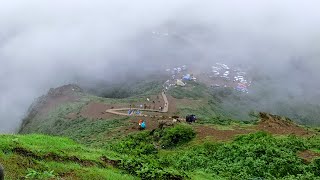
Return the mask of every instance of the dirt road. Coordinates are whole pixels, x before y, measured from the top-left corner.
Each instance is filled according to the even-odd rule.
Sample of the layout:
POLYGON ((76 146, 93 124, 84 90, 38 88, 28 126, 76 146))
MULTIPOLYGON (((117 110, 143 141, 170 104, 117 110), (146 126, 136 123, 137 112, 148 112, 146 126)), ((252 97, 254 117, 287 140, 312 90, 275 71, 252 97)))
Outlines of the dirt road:
MULTIPOLYGON (((142 111, 148 112, 152 112, 167 113, 169 108, 169 103, 166 95, 164 91, 162 93, 162 98, 163 96, 164 103, 162 111, 158 110, 148 109, 129 108, 123 108, 111 109, 107 109, 106 112, 109 113, 117 115, 126 116, 135 116, 146 117, 149 115, 137 114, 131 114, 120 112, 118 111, 126 111, 133 110, 137 111, 138 110, 144 112, 142 111)), ((163 117, 161 116, 155 116, 158 117, 163 117)))

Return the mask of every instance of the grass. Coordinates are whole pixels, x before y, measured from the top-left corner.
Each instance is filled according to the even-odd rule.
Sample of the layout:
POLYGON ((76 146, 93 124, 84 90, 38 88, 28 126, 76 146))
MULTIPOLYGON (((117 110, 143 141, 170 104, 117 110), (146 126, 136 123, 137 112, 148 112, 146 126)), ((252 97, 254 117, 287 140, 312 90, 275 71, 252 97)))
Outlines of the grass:
POLYGON ((169 90, 169 94, 175 98, 180 99, 188 98, 189 99, 197 100, 201 99, 206 96, 206 95, 208 92, 208 90, 204 84, 202 84, 194 82, 190 81, 187 86, 183 87, 179 87, 173 88, 169 90))
POLYGON ((134 86, 132 92, 133 92, 132 96, 125 98, 105 98, 87 94, 78 94, 80 98, 75 102, 63 103, 52 109, 45 115, 37 115, 30 120, 19 132, 24 134, 31 133, 39 133, 51 135, 67 136, 76 141, 84 144, 97 147, 98 146, 102 147, 108 140, 112 140, 115 137, 122 136, 121 133, 117 133, 116 130, 118 130, 128 122, 128 117, 121 117, 109 119, 94 119, 86 118, 80 115, 83 108, 91 102, 97 102, 110 105, 117 104, 118 106, 127 107, 132 104, 145 101, 148 96, 152 94, 158 94, 161 90, 161 82, 141 82, 134 86), (71 112, 76 117, 73 119, 69 119, 68 116, 71 112))
POLYGON ((283 178, 291 174, 296 178, 302 175, 299 173, 313 174, 311 179, 314 178, 320 178, 316 171, 309 169, 314 164, 306 165, 297 157, 296 152, 317 144, 317 143, 306 139, 294 137, 273 137, 267 134, 258 132, 256 133, 246 135, 238 136, 235 141, 227 143, 215 144, 217 143, 206 143, 187 148, 183 151, 176 152, 169 155, 175 160, 171 163, 178 165, 175 168, 194 171, 190 175, 195 179, 215 179, 220 177, 224 179, 232 177, 235 179, 262 178, 272 179, 275 178, 283 178), (277 166, 281 167, 278 174, 273 168, 277 166), (291 164, 289 165, 286 163, 288 160, 291 164), (285 170, 285 168, 293 169, 291 170, 285 170))
POLYGON ((211 174, 201 171, 196 171, 194 172, 190 175, 191 179, 196 180, 224 180, 228 178, 217 177, 219 176, 217 176, 213 177, 211 174))
POLYGON ((216 142, 208 141, 201 143, 188 143, 174 148, 164 149, 160 148, 155 152, 151 145, 155 142, 149 140, 148 132, 143 132, 143 134, 137 134, 122 142, 126 146, 120 146, 121 151, 128 153, 122 153, 123 164, 119 167, 140 177, 152 177, 152 179, 165 179, 165 177, 175 177, 179 179, 253 179, 320 179, 319 169, 320 170, 319 158, 315 158, 311 163, 307 164, 296 154, 299 152, 308 149, 319 148, 319 136, 311 138, 304 138, 293 136, 273 136, 264 132, 260 132, 244 135, 237 136, 233 141, 227 142, 216 142))
MULTIPOLYGON (((147 179, 230 179, 288 179, 320 179, 320 160, 316 159, 309 164, 304 163, 302 159, 297 156, 297 152, 309 149, 320 153, 320 139, 318 135, 310 138, 303 138, 292 136, 283 136, 275 137, 268 134, 259 132, 251 134, 237 136, 233 141, 223 142, 195 140, 191 126, 167 128, 163 130, 145 131, 131 134, 122 139, 114 138, 118 135, 122 136, 121 128, 129 122, 127 117, 120 118, 95 120, 84 118, 80 116, 72 120, 66 118, 66 114, 73 113, 78 114, 84 106, 93 101, 109 104, 120 104, 126 106, 133 102, 139 102, 145 99, 156 88, 142 89, 149 93, 143 94, 137 93, 133 96, 124 99, 107 98, 85 95, 77 102, 63 104, 49 112, 48 116, 35 118, 22 132, 27 133, 36 132, 60 136, 66 136, 72 139, 42 135, 4 135, 0 137, 0 159, 6 168, 8 175, 7 179, 20 179, 28 175, 40 178, 52 176, 56 178, 71 179, 138 179, 132 176, 147 179), (105 157, 118 162, 117 167, 112 167, 101 158, 105 157)), ((199 119, 198 124, 207 124, 221 130, 230 130, 251 126, 251 123, 244 122, 228 117, 215 97, 207 91, 206 87, 198 83, 189 83, 187 87, 180 87, 169 90, 171 95, 182 100, 177 102, 179 115, 184 116, 191 113, 196 114, 199 119), (188 103, 182 103, 186 98, 188 103)))
MULTIPOLYGON (((145 179, 217 179, 252 179, 256 178, 277 179, 315 179, 320 178, 320 165, 316 159, 309 164, 304 163, 296 154, 306 149, 320 151, 320 137, 303 138, 294 136, 273 136, 269 134, 260 132, 238 136, 232 141, 226 142, 204 141, 198 143, 190 141, 193 137, 192 126, 186 125, 151 132, 147 131, 132 134, 121 140, 114 140, 111 145, 102 149, 85 146, 67 138, 33 134, 34 135, 1 135, 0 140, 0 161, 6 168, 8 175, 7 179, 20 179, 28 175, 39 177, 53 176, 54 178, 75 179, 136 179, 126 173, 145 179), (101 159, 104 155, 108 159, 120 162, 115 168, 101 159), (184 141, 172 144, 172 142, 183 139, 189 135, 191 136, 184 141)), ((221 128, 231 127, 237 124, 232 124, 221 128)))
MULTIPOLYGON (((180 87, 174 88, 169 91, 169 94, 178 99, 177 102, 177 114, 184 117, 189 114, 196 114, 199 120, 198 122, 204 124, 210 124, 229 125, 231 121, 235 119, 236 115, 229 113, 222 105, 220 99, 215 96, 221 95, 225 96, 223 89, 218 91, 220 92, 213 93, 203 84, 194 82, 190 82, 186 87, 180 87), (179 99, 188 99, 189 103, 184 102, 179 99)), ((232 90, 228 89, 226 90, 227 94, 232 92, 232 90)), ((249 117, 247 120, 248 121, 252 120, 249 117)), ((234 121, 241 122, 238 120, 236 120, 234 121)))
POLYGON ((34 117, 31 121, 20 130, 21 133, 25 133, 36 132, 43 133, 49 130, 53 127, 54 127, 57 120, 67 120, 66 116, 70 113, 72 113, 79 114, 82 108, 89 103, 89 100, 84 98, 77 102, 70 102, 59 105, 59 106, 52 109, 45 115, 38 116, 34 117))
POLYGON ((101 144, 102 145, 104 141, 109 138, 105 135, 110 133, 117 128, 118 128, 124 125, 124 124, 128 118, 126 117, 121 117, 117 119, 105 120, 106 119, 98 120, 90 120, 85 118, 81 118, 71 121, 63 121, 56 125, 52 130, 52 134, 70 137, 70 138, 87 145, 97 145, 101 144))
MULTIPOLYGON (((81 94, 79 100, 75 102, 64 103, 53 109, 46 115, 34 117, 21 131, 21 133, 31 133, 36 132, 45 134, 67 136, 78 142, 89 145, 102 147, 108 139, 114 139, 111 136, 119 134, 114 132, 127 124, 129 119, 125 118, 104 119, 94 120, 86 118, 79 115, 82 109, 91 102, 95 102, 104 103, 109 105, 116 104, 125 107, 129 107, 129 104, 145 101, 149 94, 156 94, 160 92, 159 82, 144 82, 134 86, 135 91, 142 90, 146 92, 142 93, 134 93, 134 95, 127 98, 104 98, 86 94, 81 94), (72 112, 77 118, 71 120, 66 116, 72 112)), ((177 112, 176 114, 183 117, 191 113, 196 114, 199 120, 198 122, 204 124, 217 124, 224 125, 223 123, 231 121, 222 113, 223 111, 211 95, 207 88, 204 84, 193 82, 189 82, 187 86, 174 88, 169 91, 169 94, 177 98, 187 98, 190 103, 179 103, 179 99, 177 102, 177 112)))
POLYGON ((111 98, 105 98, 92 95, 87 95, 87 96, 83 98, 85 98, 90 101, 94 102, 98 102, 108 104, 115 104, 129 107, 130 103, 136 103, 140 102, 145 101, 145 100, 147 96, 138 96, 119 99, 111 98))
POLYGON ((100 149, 95 149, 86 147, 66 138, 32 134, 33 135, 0 135, 0 161, 5 168, 6 179, 21 179, 28 175, 33 175, 35 180, 39 177, 45 178, 45 174, 49 172, 53 175, 53 179, 57 179, 61 178, 66 179, 126 179, 130 180, 137 179, 132 176, 128 175, 121 171, 112 167, 101 159, 102 155, 111 159, 115 159, 115 153, 100 149))
POLYGON ((120 99, 129 98, 143 96, 148 96, 152 95, 157 94, 162 91, 162 80, 157 80, 153 81, 141 80, 142 81, 128 82, 121 84, 115 85, 112 87, 104 88, 99 90, 100 92, 100 96, 103 97, 107 98, 120 99))
POLYGON ((118 128, 122 127, 127 122, 128 118, 126 117, 122 117, 110 119, 102 119, 94 120, 80 116, 79 115, 81 111, 88 103, 93 101, 95 102, 99 101, 107 104, 118 103, 122 103, 123 100, 108 99, 84 95, 79 101, 75 102, 71 102, 62 104, 48 112, 47 116, 37 116, 19 132, 24 134, 31 133, 35 132, 44 134, 53 135, 65 136, 70 138, 76 141, 87 145, 96 146, 103 146, 108 138, 105 134, 109 134, 113 135, 111 132, 118 128), (66 116, 71 113, 78 115, 76 118, 71 120, 66 116))

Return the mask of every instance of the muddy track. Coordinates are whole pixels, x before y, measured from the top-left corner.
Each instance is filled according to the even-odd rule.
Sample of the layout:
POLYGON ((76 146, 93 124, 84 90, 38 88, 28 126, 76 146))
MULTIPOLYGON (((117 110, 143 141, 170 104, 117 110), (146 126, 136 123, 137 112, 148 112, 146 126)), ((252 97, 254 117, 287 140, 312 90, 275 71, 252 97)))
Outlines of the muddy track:
MULTIPOLYGON (((106 112, 109 113, 117 115, 126 116, 134 116, 143 117, 147 117, 150 115, 136 114, 131 114, 119 112, 120 111, 138 110, 140 111, 149 112, 166 113, 168 112, 169 107, 169 103, 166 95, 165 92, 162 92, 162 96, 164 101, 163 109, 162 111, 158 110, 148 109, 129 108, 123 108, 111 109, 107 109, 106 112)), ((155 116, 153 117, 157 117, 161 118, 165 116, 155 116)))

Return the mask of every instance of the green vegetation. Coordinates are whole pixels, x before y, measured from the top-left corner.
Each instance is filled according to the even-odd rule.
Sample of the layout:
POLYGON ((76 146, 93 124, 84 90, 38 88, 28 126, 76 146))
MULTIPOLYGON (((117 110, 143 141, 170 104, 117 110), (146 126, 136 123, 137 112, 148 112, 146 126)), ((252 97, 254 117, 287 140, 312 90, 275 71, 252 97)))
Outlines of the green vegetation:
POLYGON ((144 179, 181 179, 186 176, 184 172, 180 172, 180 171, 171 167, 167 167, 168 164, 162 159, 159 153, 161 149, 165 149, 172 148, 186 144, 190 141, 195 137, 195 133, 192 128, 186 125, 179 125, 174 127, 165 129, 160 129, 151 132, 147 131, 141 132, 136 134, 130 135, 126 138, 120 141, 115 143, 109 147, 111 151, 112 150, 121 154, 121 162, 118 167, 136 176, 138 176, 144 179))
POLYGON ((320 105, 318 104, 312 104, 304 102, 299 102, 291 100, 291 101, 284 103, 285 102, 280 102, 276 104, 276 109, 277 109, 276 113, 281 115, 290 117, 297 122, 304 125, 315 126, 319 125, 319 121, 320 111, 319 113, 320 105), (291 103, 291 106, 286 105, 291 103))
POLYGON ((49 109, 46 115, 38 116, 38 115, 34 117, 25 124, 19 132, 26 133, 34 132, 51 134, 51 130, 56 124, 56 122, 63 121, 70 121, 67 117, 68 114, 71 113, 78 115, 83 107, 87 104, 88 104, 90 100, 88 99, 81 99, 81 101, 77 102, 71 102, 62 104, 52 109, 49 109))
POLYGON ((46 114, 39 114, 26 118, 24 126, 20 129, 20 133, 24 134, 31 133, 40 133, 50 135, 56 135, 69 137, 77 142, 96 147, 102 146, 116 136, 124 136, 119 130, 128 123, 129 119, 125 117, 105 118, 93 119, 85 117, 81 114, 82 110, 90 103, 94 102, 101 103, 111 106, 115 104, 124 107, 129 107, 129 104, 133 104, 138 102, 145 101, 146 97, 152 94, 158 94, 162 90, 161 82, 157 81, 146 82, 145 80, 132 85, 122 86, 120 87, 126 89, 131 93, 130 97, 123 99, 117 97, 109 98, 105 98, 87 94, 76 94, 80 97, 76 101, 64 103, 58 105, 47 110, 46 114))
POLYGON ((169 94, 173 96, 174 98, 181 99, 186 98, 196 100, 198 100, 204 97, 205 97, 208 92, 208 91, 207 87, 203 84, 198 83, 190 81, 185 87, 180 87, 172 88, 169 90, 169 94))
POLYGON ((318 117, 320 116, 319 105, 315 103, 302 101, 288 95, 288 97, 273 98, 274 90, 268 85, 272 82, 265 82, 255 83, 255 86, 250 88, 253 91, 248 94, 238 92, 229 87, 207 88, 204 84, 196 82, 190 82, 184 87, 178 87, 170 89, 169 94, 178 99, 186 99, 190 100, 190 104, 186 105, 186 104, 179 105, 178 110, 180 115, 184 116, 192 112, 207 123, 214 123, 213 121, 217 118, 226 120, 227 119, 234 119, 242 121, 248 121, 255 120, 255 118, 251 116, 251 112, 268 112, 288 117, 301 124, 313 126, 319 125, 318 117), (266 99, 273 99, 272 102, 266 101, 266 99))
MULTIPOLYGON (((0 140, 0 162, 6 167, 7 179, 141 179, 279 179, 320 179, 320 159, 316 153, 320 153, 320 136, 316 134, 312 137, 276 136, 261 132, 238 136, 227 142, 218 142, 211 139, 198 139, 193 127, 195 125, 181 124, 169 128, 141 131, 129 134, 123 133, 122 128, 130 128, 130 118, 123 117, 104 119, 95 119, 85 118, 80 115, 82 109, 91 102, 98 102, 110 105, 114 104, 126 106, 130 103, 139 102, 148 95, 159 91, 159 84, 151 82, 147 83, 143 82, 145 86, 138 88, 123 87, 120 91, 116 89, 105 91, 109 98, 105 98, 88 95, 82 95, 79 101, 60 105, 49 111, 47 116, 36 116, 22 129, 21 133, 42 133, 48 135, 1 135, 0 140), (307 161, 299 157, 299 153, 306 150, 315 153, 313 160, 307 161), (67 118, 70 113, 75 115, 74 119, 67 118), (124 94, 124 97, 120 97, 117 93, 124 94), (56 137, 52 136, 62 136, 70 138, 56 137), (129 93, 123 93, 122 90, 129 93)), ((257 114, 253 111, 244 115, 244 110, 238 107, 246 106, 244 102, 253 100, 239 94, 234 94, 233 89, 222 88, 211 91, 202 84, 193 82, 184 87, 172 88, 168 93, 177 99, 177 115, 184 116, 191 113, 196 114, 199 120, 196 124, 197 128, 207 124, 213 124, 217 130, 228 130, 232 131, 234 127, 245 127, 253 125, 257 119, 257 114), (235 118, 239 112, 248 121, 241 121, 235 118), (229 104, 225 99, 231 99, 235 104, 229 104), (227 108, 239 108, 234 111, 227 108)), ((305 118, 310 117, 306 113, 305 118)))
POLYGON ((166 149, 171 148, 182 145, 188 142, 195 137, 196 134, 195 133, 191 127, 186 125, 178 125, 172 128, 169 128, 161 130, 155 131, 154 135, 156 140, 159 141, 159 144, 161 147, 166 149))
MULTIPOLYGON (((107 134, 116 129, 123 126, 124 122, 129 119, 125 117, 121 117, 114 119, 100 119, 94 120, 80 116, 79 116, 81 109, 91 101, 91 96, 85 96, 78 102, 73 102, 62 104, 49 112, 47 116, 38 116, 32 119, 32 120, 27 126, 23 127, 20 133, 30 133, 35 132, 50 135, 54 135, 65 136, 70 138, 78 142, 88 145, 95 146, 100 145, 104 143, 106 134, 107 134), (70 119, 67 115, 71 113, 75 114, 75 119, 70 119)), ((105 99, 104 101, 111 103, 113 100, 105 99)))
POLYGON ((210 91, 210 96, 207 97, 217 102, 219 107, 217 112, 221 112, 225 116, 232 119, 249 120, 251 119, 250 112, 254 111, 259 112, 267 112, 284 116, 288 117, 298 123, 306 125, 315 126, 320 125, 318 120, 320 115, 319 106, 317 102, 317 97, 313 100, 303 100, 299 97, 295 97, 289 94, 287 96, 275 97, 275 91, 278 91, 277 87, 272 87, 273 81, 262 81, 255 82, 254 86, 250 87, 250 91, 249 94, 241 93, 234 91, 230 88, 216 88, 210 91))
POLYGON ((122 157, 122 161, 119 167, 127 171, 132 174, 149 179, 161 179, 172 178, 181 179, 185 178, 200 179, 202 177, 206 179, 224 179, 232 177, 234 179, 320 179, 319 169, 320 167, 320 159, 316 159, 310 163, 306 163, 296 155, 298 152, 308 149, 319 149, 319 138, 312 138, 306 139, 293 136, 283 137, 274 137, 268 134, 261 132, 240 136, 233 141, 228 143, 219 143, 207 142, 199 145, 182 146, 177 149, 163 150, 159 149, 157 152, 152 146, 153 144, 147 132, 143 132, 120 142, 128 145, 122 146, 118 150, 122 149, 124 154, 122 157))
POLYGON ((90 120, 86 118, 79 118, 72 121, 56 121, 56 126, 55 126, 49 131, 44 131, 47 132, 51 132, 51 134, 55 135, 66 136, 71 138, 77 141, 87 145, 97 145, 102 144, 105 139, 107 134, 116 128, 122 126, 124 121, 129 119, 125 117, 123 118, 107 120, 103 119, 104 120, 90 120))
POLYGON ((28 174, 24 177, 27 179, 51 179, 55 178, 54 171, 49 171, 51 172, 46 171, 42 172, 37 172, 37 171, 32 169, 28 169, 28 174))
POLYGON ((223 121, 230 119, 227 114, 225 114, 219 103, 219 100, 213 96, 209 90, 204 84, 195 82, 191 82, 185 87, 179 87, 170 89, 169 94, 178 99, 187 99, 190 103, 177 103, 177 114, 183 117, 191 113, 196 114, 198 118, 200 123, 204 123, 215 124, 215 119, 223 119, 223 121))
POLYGON ((164 149, 168 149, 176 147, 184 144, 190 141, 195 137, 195 133, 191 127, 187 125, 178 125, 172 128, 158 129, 150 132, 146 131, 134 134, 129 135, 124 139, 115 143, 111 146, 113 150, 125 154, 131 154, 135 155, 146 154, 153 154, 157 153, 157 146, 164 149))
POLYGON ((6 175, 6 179, 12 180, 25 178, 30 179, 92 179, 106 179, 110 178, 115 179, 135 179, 133 176, 127 175, 123 172, 113 168, 107 160, 108 158, 111 163, 114 153, 99 149, 93 149, 80 145, 73 141, 65 138, 40 135, 0 135, 0 161, 5 168, 6 175))
POLYGON ((50 178, 57 179, 62 177, 68 179, 93 179, 110 178, 133 179, 133 177, 124 174, 124 172, 143 179, 227 179, 231 178, 236 179, 320 179, 320 158, 316 158, 311 162, 307 163, 298 156, 299 151, 310 150, 316 152, 320 152, 320 136, 305 138, 293 136, 281 136, 275 137, 269 134, 262 132, 238 136, 231 142, 216 142, 208 141, 199 143, 195 138, 195 133, 190 125, 178 125, 170 128, 158 129, 151 131, 143 131, 131 134, 120 140, 115 140, 110 144, 105 144, 104 149, 93 149, 76 143, 70 139, 38 135, 2 135, 0 141, 0 158, 11 178, 15 179, 23 177, 34 178, 50 178))
POLYGON ((183 117, 191 113, 196 114, 199 120, 198 122, 202 124, 208 124, 229 125, 234 123, 243 124, 251 123, 255 121, 256 117, 251 116, 247 111, 240 111, 233 112, 229 110, 226 107, 221 98, 226 98, 230 96, 235 92, 230 88, 217 88, 211 92, 204 84, 192 82, 185 87, 180 87, 174 88, 169 91, 169 94, 178 99, 188 99, 189 103, 177 103, 177 114, 183 117), (237 117, 241 117, 238 120, 237 117))
POLYGON ((139 81, 137 82, 130 82, 118 85, 109 88, 105 88, 98 90, 100 91, 99 96, 107 98, 112 98, 119 99, 131 97, 151 95, 158 94, 163 89, 161 81, 139 81))

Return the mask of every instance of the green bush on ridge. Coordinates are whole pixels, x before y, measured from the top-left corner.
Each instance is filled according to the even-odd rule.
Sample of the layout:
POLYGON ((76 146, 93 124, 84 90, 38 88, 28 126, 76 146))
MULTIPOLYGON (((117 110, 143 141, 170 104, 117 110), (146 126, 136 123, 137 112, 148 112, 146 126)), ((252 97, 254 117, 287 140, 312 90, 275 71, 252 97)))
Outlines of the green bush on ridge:
MULTIPOLYGON (((179 125, 174 127, 156 130, 152 132, 148 131, 144 131, 129 135, 121 140, 117 140, 105 150, 88 148, 66 138, 62 138, 40 135, 18 135, 14 136, 6 135, 2 136, 0 147, 0 157, 8 172, 15 172, 24 177, 48 177, 53 175, 58 178, 68 172, 75 172, 78 177, 82 177, 81 172, 85 169, 89 171, 83 175, 83 179, 96 174, 96 178, 109 176, 107 174, 112 174, 116 177, 120 177, 120 174, 111 169, 99 168, 99 164, 103 155, 112 155, 116 162, 114 166, 134 176, 144 179, 198 179, 198 176, 207 179, 227 179, 231 177, 235 179, 320 179, 320 158, 315 158, 310 164, 297 156, 300 151, 310 150, 318 152, 320 139, 318 136, 306 138, 291 135, 287 136, 273 136, 264 132, 260 132, 239 136, 230 142, 221 142, 187 143, 195 136, 191 126, 187 125, 179 125), (85 167, 77 161, 73 162, 73 156, 96 165, 92 167, 85 167), (54 159, 46 158, 48 154, 55 155, 66 162, 55 162, 54 159), (19 147, 38 156, 34 157, 29 153, 25 153, 21 151, 16 151, 19 147), (26 167, 34 169, 28 172, 26 167), (166 144, 165 148, 160 145, 166 144), (29 162, 34 162, 30 166, 29 162)), ((13 176, 16 180, 19 176, 13 176)))
POLYGON ((159 159, 162 157, 158 155, 160 148, 173 148, 184 144, 192 140, 195 136, 195 132, 190 126, 186 125, 179 125, 170 128, 158 129, 152 132, 147 131, 143 131, 138 133, 129 135, 124 139, 110 146, 111 150, 124 154, 121 158, 121 161, 118 165, 120 168, 127 171, 131 174, 136 175, 144 179, 182 179, 186 176, 184 173, 172 168, 165 166, 159 159))
MULTIPOLYGON (((238 136, 234 141, 227 143, 220 143, 208 142, 191 146, 181 146, 177 149, 171 149, 183 144, 175 141, 182 134, 192 137, 193 132, 188 130, 192 127, 177 126, 160 131, 155 131, 154 133, 142 132, 141 139, 145 139, 139 143, 155 144, 155 141, 161 144, 166 144, 169 149, 162 152, 161 148, 151 153, 140 153, 140 155, 128 155, 122 156, 119 168, 123 169, 134 175, 138 176, 144 179, 152 179, 189 178, 197 172, 202 172, 215 179, 223 178, 246 179, 313 179, 320 178, 320 158, 314 160, 311 164, 306 164, 302 159, 298 157, 297 153, 315 147, 318 141, 317 138, 312 138, 306 139, 290 135, 285 137, 275 137, 264 132, 259 132, 251 134, 238 136), (175 146, 172 146, 173 142, 177 142, 175 146)), ((134 148, 143 148, 149 146, 141 146, 138 142, 138 146, 127 146, 126 148, 132 147, 131 152, 138 151, 134 148)), ((185 142, 182 137, 181 142, 185 142)), ((137 152, 145 152, 140 150, 137 152)))
POLYGON ((178 146, 188 142, 194 138, 196 134, 195 133, 193 129, 189 126, 187 125, 178 125, 172 128, 168 128, 161 131, 162 130, 157 131, 154 133, 155 139, 159 141, 159 145, 163 148, 170 148, 178 146))

